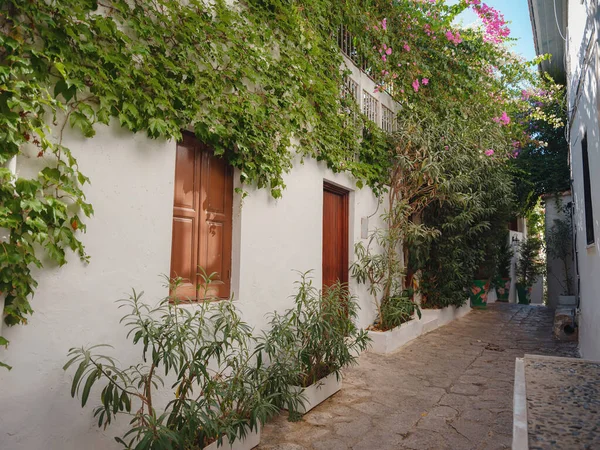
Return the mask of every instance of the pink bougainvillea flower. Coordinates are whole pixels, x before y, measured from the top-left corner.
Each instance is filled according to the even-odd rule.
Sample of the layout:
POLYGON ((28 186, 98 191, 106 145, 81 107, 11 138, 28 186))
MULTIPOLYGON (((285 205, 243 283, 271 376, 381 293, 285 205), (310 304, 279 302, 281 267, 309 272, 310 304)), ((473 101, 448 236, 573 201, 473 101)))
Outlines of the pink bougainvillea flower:
POLYGON ((405 51, 410 52, 410 46, 408 44, 404 44, 403 48, 404 48, 405 51))
POLYGON ((382 55, 381 59, 383 60, 381 61, 385 61, 383 62, 387 61, 387 59, 386 55, 382 55))
POLYGON ((504 111, 500 117, 496 117, 492 119, 493 121, 502 125, 507 125, 509 124, 511 120, 507 113, 505 112, 504 111))
POLYGON ((491 43, 498 44, 504 41, 510 34, 510 30, 503 15, 497 10, 484 3, 483 4, 478 0, 467 0, 467 5, 472 5, 475 12, 481 20, 485 28, 484 41, 491 43))
POLYGON ((381 23, 382 28, 383 30, 387 30, 387 20, 385 17, 381 23))
POLYGON ((390 46, 388 49, 387 47, 386 53, 387 55, 391 55, 392 53, 392 49, 390 46))
POLYGON ((459 32, 457 31, 455 34, 450 31, 450 30, 445 33, 446 38, 455 45, 457 45, 461 43, 462 41, 462 39, 459 32))
POLYGON ((493 149, 489 149, 485 151, 485 155, 487 156, 491 156, 495 153, 493 149))
POLYGON ((418 92, 419 88, 419 80, 417 79, 415 79, 412 84, 412 86, 415 92, 418 92))
POLYGON ((423 78, 421 82, 423 86, 424 85, 428 85, 429 81, 429 79, 427 78, 423 78))

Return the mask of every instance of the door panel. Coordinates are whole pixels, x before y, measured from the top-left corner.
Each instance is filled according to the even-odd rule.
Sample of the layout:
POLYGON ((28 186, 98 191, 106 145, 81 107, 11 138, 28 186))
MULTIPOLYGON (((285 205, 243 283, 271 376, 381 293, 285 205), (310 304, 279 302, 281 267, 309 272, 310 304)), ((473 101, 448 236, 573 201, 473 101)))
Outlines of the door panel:
POLYGON ((348 283, 348 201, 349 197, 348 192, 336 186, 325 183, 323 193, 323 248, 322 269, 323 287, 331 286, 338 280, 343 283, 348 283))
POLYGON ((170 278, 180 277, 184 279, 174 295, 182 299, 196 299, 198 245, 198 212, 199 200, 198 196, 199 184, 199 162, 200 156, 197 151, 194 139, 184 134, 183 141, 177 145, 175 172, 172 244, 170 278))
POLYGON ((222 298, 230 297, 232 226, 233 170, 222 159, 207 151, 203 153, 201 201, 200 218, 200 252, 199 265, 205 268, 207 275, 216 272, 214 281, 209 288, 207 295, 222 298))

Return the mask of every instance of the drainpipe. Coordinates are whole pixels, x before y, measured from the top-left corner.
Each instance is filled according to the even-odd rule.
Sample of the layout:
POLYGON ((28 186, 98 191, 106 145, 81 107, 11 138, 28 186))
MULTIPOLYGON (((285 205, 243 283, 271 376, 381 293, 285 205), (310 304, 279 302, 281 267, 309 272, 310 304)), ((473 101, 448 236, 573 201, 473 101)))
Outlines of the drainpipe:
MULTIPOLYGON (((17 159, 16 155, 15 155, 5 163, 5 167, 8 168, 13 177, 17 176, 16 175, 17 167, 17 159)), ((5 295, 0 293, 0 305, 2 308, 2 314, 0 314, 0 334, 1 334, 4 322, 4 313, 3 315, 5 295)), ((0 228, 0 241, 5 242, 9 241, 10 237, 10 233, 8 229, 4 228, 0 228)))

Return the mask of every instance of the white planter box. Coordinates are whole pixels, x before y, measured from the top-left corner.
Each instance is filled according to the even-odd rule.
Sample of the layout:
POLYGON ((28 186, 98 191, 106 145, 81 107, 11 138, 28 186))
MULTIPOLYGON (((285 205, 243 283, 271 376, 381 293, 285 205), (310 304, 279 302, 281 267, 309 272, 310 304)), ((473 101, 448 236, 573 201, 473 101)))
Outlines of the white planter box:
POLYGON ((422 334, 423 326, 423 321, 413 317, 413 320, 405 323, 400 326, 386 332, 368 330, 368 336, 372 339, 370 351, 380 354, 386 354, 391 353, 422 334))
POLYGON ((341 376, 339 380, 334 372, 326 377, 311 385, 305 388, 297 386, 292 386, 292 388, 298 391, 302 391, 305 399, 304 401, 304 405, 299 405, 298 412, 302 414, 306 413, 336 393, 341 389, 342 381, 341 376))
POLYGON ((457 319, 462 317, 469 313, 471 310, 470 302, 467 299, 467 302, 462 306, 458 308, 454 307, 452 308, 455 308, 454 315, 454 319, 457 319))
POLYGON ((441 326, 443 318, 442 315, 443 310, 435 309, 428 310, 421 310, 421 320, 416 315, 415 320, 419 320, 422 324, 422 330, 421 334, 425 334, 430 332, 441 326))
POLYGON ((416 315, 412 320, 386 332, 374 331, 369 330, 368 335, 372 339, 372 343, 370 351, 380 354, 387 354, 393 352, 422 334, 425 334, 451 322, 456 319, 462 317, 472 310, 470 306, 468 303, 458 308, 451 306, 440 309, 421 309, 422 316, 420 320, 416 315))
POLYGON ((259 424, 258 430, 253 430, 247 433, 246 437, 243 439, 237 439, 230 445, 228 438, 224 436, 223 441, 221 446, 218 446, 216 441, 205 447, 203 450, 249 450, 253 448, 258 446, 260 442, 260 436, 261 428, 259 424))

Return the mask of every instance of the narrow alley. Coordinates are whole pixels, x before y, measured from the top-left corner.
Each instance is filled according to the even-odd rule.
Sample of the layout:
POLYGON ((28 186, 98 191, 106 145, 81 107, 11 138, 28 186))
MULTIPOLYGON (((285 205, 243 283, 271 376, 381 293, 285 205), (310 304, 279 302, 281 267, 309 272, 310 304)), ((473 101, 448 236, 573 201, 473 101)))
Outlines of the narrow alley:
POLYGON ((576 343, 557 342, 552 335, 553 311, 541 306, 496 303, 483 310, 474 310, 465 317, 418 338, 388 357, 365 352, 359 359, 359 365, 345 371, 342 391, 311 411, 299 422, 288 422, 285 413, 264 427, 260 449, 265 450, 419 449, 504 449, 512 447, 512 407, 515 359, 528 353, 561 356, 577 356, 576 343))

